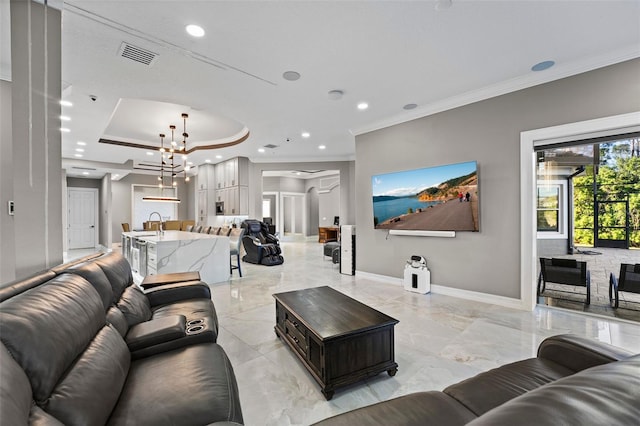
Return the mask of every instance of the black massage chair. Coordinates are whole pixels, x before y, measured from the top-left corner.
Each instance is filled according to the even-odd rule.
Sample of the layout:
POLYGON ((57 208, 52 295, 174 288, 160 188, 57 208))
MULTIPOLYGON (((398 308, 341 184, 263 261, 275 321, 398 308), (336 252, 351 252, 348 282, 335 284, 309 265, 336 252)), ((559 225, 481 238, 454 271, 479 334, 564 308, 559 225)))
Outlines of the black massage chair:
POLYGON ((284 260, 282 256, 278 238, 268 232, 268 225, 260 221, 253 219, 246 219, 241 226, 245 231, 245 235, 242 240, 246 253, 242 260, 246 262, 270 266, 282 264, 284 260))

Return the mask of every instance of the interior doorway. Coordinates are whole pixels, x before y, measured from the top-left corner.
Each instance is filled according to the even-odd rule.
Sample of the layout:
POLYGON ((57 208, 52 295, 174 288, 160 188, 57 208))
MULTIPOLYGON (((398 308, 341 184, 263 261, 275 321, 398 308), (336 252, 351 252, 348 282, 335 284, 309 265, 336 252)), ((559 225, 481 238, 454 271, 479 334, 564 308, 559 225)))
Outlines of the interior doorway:
POLYGON ((262 178, 263 190, 262 197, 262 216, 264 221, 272 223, 277 235, 284 241, 315 239, 319 231, 319 227, 332 226, 334 219, 340 215, 340 170, 304 170, 262 170, 262 178))
POLYGON ((280 193, 281 200, 280 204, 282 207, 280 213, 279 223, 282 223, 282 228, 281 239, 284 241, 293 241, 301 239, 304 237, 304 231, 306 224, 306 212, 305 193, 280 193))
POLYGON ((68 249, 96 248, 98 239, 98 188, 79 188, 69 187, 67 191, 68 195, 68 217, 67 231, 68 239, 68 249))

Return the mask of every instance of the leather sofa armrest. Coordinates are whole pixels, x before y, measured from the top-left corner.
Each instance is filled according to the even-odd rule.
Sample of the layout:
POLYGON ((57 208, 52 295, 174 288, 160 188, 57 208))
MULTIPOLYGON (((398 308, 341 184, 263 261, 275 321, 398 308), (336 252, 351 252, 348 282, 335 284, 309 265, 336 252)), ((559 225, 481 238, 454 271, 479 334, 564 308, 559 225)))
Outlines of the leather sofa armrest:
POLYGON ((137 351, 137 350, 184 337, 186 333, 186 318, 182 315, 174 315, 143 322, 135 325, 129 329, 125 340, 131 352, 137 351))
POLYGON ((186 282, 163 285, 146 290, 144 292, 148 299, 151 307, 163 305, 191 299, 211 299, 211 294, 210 289, 207 284, 201 281, 189 281, 191 282, 186 282))
POLYGON ((609 344, 578 336, 569 334, 565 334, 547 338, 539 346, 537 356, 554 362, 576 372, 595 366, 621 360, 630 357, 633 353, 609 344))

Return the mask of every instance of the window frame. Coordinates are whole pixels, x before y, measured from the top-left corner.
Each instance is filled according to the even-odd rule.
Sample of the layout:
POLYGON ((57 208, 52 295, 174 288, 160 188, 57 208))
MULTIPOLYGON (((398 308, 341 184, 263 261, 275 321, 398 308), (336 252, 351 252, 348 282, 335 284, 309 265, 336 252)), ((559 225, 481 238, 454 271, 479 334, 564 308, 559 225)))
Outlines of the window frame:
POLYGON ((535 197, 536 203, 535 207, 536 215, 536 227, 537 239, 568 239, 568 205, 567 186, 568 182, 565 180, 538 180, 536 186, 536 192, 535 197), (558 231, 541 231, 537 230, 537 215, 540 210, 554 210, 556 209, 542 208, 538 208, 538 189, 541 187, 558 187, 558 231))

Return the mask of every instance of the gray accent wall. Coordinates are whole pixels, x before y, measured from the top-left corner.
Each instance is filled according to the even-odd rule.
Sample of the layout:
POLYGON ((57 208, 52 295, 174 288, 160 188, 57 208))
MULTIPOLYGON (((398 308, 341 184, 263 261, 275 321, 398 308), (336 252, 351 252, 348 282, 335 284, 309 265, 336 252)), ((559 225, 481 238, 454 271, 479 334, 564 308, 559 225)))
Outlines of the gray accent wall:
POLYGON ((0 151, 3 153, 0 156, 0 283, 5 283, 15 279, 15 247, 14 216, 9 216, 7 206, 9 201, 14 200, 13 176, 14 172, 13 163, 13 156, 11 96, 11 83, 0 79, 0 151))
POLYGON ((3 197, 2 216, 7 215, 7 196, 15 201, 15 216, 2 219, 2 279, 19 278, 62 262, 63 248, 63 220, 62 213, 63 185, 61 165, 61 138, 59 127, 61 84, 61 12, 38 2, 13 0, 10 2, 12 83, 2 82, 3 108, 2 154, 9 157, 12 164, 6 168, 3 162, 2 181, 3 197), (7 93, 11 107, 11 126, 5 131, 6 95, 7 93), (6 254, 12 250, 14 257, 6 254))
POLYGON ((361 135, 356 137, 355 199, 356 213, 356 267, 358 271, 400 278, 406 260, 413 254, 426 256, 433 284, 513 298, 520 298, 520 133, 529 130, 640 111, 640 60, 636 59, 475 103, 361 135), (480 206, 480 233, 458 232, 455 238, 387 236, 387 231, 373 229, 371 175, 476 160, 478 163, 480 206))

